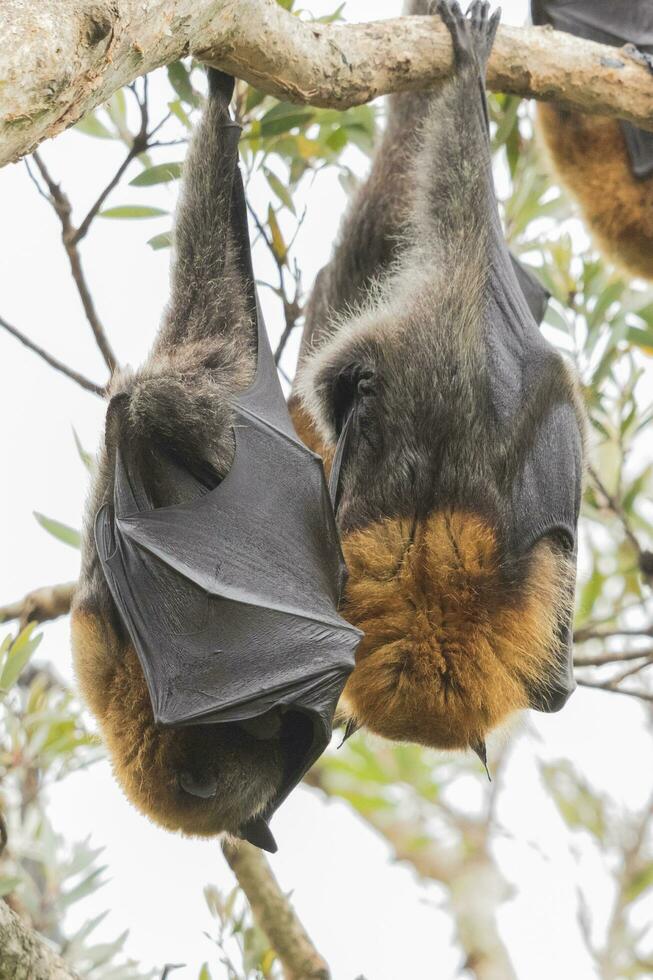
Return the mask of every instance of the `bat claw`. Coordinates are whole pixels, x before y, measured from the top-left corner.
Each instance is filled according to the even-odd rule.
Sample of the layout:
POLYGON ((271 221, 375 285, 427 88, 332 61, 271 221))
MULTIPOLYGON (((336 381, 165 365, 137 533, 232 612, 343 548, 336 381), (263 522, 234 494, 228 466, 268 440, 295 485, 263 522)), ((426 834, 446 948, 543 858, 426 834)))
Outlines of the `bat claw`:
POLYGON ((484 69, 490 54, 500 19, 500 7, 490 17, 490 7, 487 0, 474 0, 464 15, 457 0, 437 0, 432 9, 433 13, 437 13, 449 31, 453 46, 455 63, 459 67, 475 63, 484 69))
POLYGON ((237 836, 255 846, 270 853, 276 853, 278 849, 275 839, 266 821, 261 816, 245 824, 238 833, 237 836))
POLYGON ((475 753, 483 764, 489 781, 492 781, 488 767, 487 758, 487 750, 485 741, 480 738, 469 746, 475 753))
POLYGON ((342 748, 346 741, 362 727, 359 722, 350 717, 346 723, 343 737, 338 746, 338 749, 342 748))

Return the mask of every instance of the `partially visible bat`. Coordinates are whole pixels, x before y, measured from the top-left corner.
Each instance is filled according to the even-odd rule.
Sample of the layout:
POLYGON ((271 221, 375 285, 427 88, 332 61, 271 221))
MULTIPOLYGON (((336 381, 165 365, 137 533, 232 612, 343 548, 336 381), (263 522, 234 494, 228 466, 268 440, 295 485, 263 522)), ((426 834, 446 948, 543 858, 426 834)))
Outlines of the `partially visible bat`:
MULTIPOLYGON (((634 275, 653 278, 653 134, 624 121, 570 111, 552 104, 539 103, 537 111, 538 129, 542 133, 554 167, 562 183, 578 201, 582 214, 598 244, 608 256, 634 275)), ((629 53, 619 52, 619 58, 638 56, 653 69, 653 4, 648 0, 531 0, 532 19, 535 25, 551 24, 555 29, 604 44, 620 47, 629 44, 632 49, 629 53)))
POLYGON ((266 821, 328 744, 336 704, 352 665, 359 634, 336 613, 346 573, 320 459, 300 442, 290 421, 257 300, 251 264, 244 193, 237 165, 238 127, 229 120, 228 103, 233 81, 212 71, 210 100, 189 152, 177 220, 172 301, 152 355, 138 375, 114 378, 98 477, 90 503, 81 587, 74 606, 73 635, 77 672, 86 699, 97 716, 120 782, 135 805, 164 826, 203 836, 226 830, 268 849, 276 848, 266 821))
POLYGON ((522 290, 502 232, 493 185, 483 78, 497 23, 485 3, 473 3, 466 18, 456 4, 409 3, 408 13, 440 13, 452 36, 455 60, 454 75, 430 92, 392 98, 387 130, 367 181, 353 201, 331 264, 321 272, 309 305, 293 406, 297 427, 330 458, 338 524, 350 571, 344 613, 365 632, 342 700, 353 721, 389 738, 482 752, 486 734, 515 711, 531 706, 546 711, 559 710, 573 689, 571 651, 578 520, 583 472, 585 414, 572 369, 540 334, 522 290))

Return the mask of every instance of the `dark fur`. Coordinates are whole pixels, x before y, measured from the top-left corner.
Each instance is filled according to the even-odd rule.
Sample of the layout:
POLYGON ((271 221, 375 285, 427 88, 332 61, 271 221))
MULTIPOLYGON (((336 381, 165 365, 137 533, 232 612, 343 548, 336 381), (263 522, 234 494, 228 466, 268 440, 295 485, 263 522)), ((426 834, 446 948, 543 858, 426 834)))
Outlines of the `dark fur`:
POLYGON ((95 515, 102 504, 112 500, 116 447, 130 451, 130 458, 139 458, 155 506, 174 504, 197 492, 194 482, 181 492, 167 484, 161 463, 166 455, 180 460, 188 471, 213 484, 227 473, 233 457, 231 397, 252 378, 255 365, 255 332, 229 221, 229 187, 233 160, 224 150, 224 124, 228 122, 227 98, 214 79, 210 98, 186 159, 181 199, 177 210, 171 299, 150 357, 137 373, 119 373, 112 381, 104 442, 100 448, 97 473, 88 502, 80 583, 73 608, 73 640, 76 670, 85 699, 97 717, 113 763, 115 774, 130 799, 155 821, 171 829, 202 835, 237 829, 262 809, 277 792, 282 776, 282 756, 278 739, 260 740, 237 725, 195 726, 168 730, 155 726, 143 672, 109 593, 95 547, 93 529, 95 515), (206 800, 180 788, 182 775, 186 783, 208 789, 217 782, 217 796, 206 800))
MULTIPOLYGON (((545 687, 560 652, 557 631, 573 599, 573 563, 555 540, 542 540, 525 556, 510 548, 510 481, 541 419, 559 400, 573 405, 582 428, 582 411, 572 375, 553 348, 539 388, 525 400, 518 429, 497 439, 487 346, 478 329, 483 285, 490 272, 485 256, 492 207, 486 173, 491 164, 478 97, 479 68, 463 60, 452 78, 428 94, 394 96, 390 101, 388 123, 368 180, 353 201, 331 264, 320 274, 309 306, 293 407, 301 429, 329 452, 348 406, 358 402, 358 428, 344 474, 338 520, 351 573, 344 613, 365 631, 355 670, 345 690, 345 705, 355 720, 388 737, 450 747, 475 745, 511 712, 528 704, 528 687, 545 687)), ((469 32, 483 70, 490 48, 481 5, 475 5, 469 32)), ((435 4, 413 0, 407 13, 435 13, 435 4)))

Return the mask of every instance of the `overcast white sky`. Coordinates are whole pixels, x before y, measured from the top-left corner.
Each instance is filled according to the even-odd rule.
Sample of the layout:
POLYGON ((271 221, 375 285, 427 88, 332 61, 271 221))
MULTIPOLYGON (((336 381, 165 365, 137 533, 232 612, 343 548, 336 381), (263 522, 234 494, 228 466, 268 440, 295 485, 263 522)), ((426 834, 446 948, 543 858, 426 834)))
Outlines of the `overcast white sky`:
MULTIPOLYGON (((625 806, 637 806, 649 795, 653 744, 644 733, 642 708, 624 699, 579 690, 561 715, 531 719, 536 738, 524 731, 516 747, 501 811, 511 835, 497 849, 505 875, 517 884, 515 895, 502 909, 500 924, 520 980, 550 980, 551 976, 588 980, 596 978, 576 926, 576 889, 581 877, 559 820, 537 779, 535 757, 570 757, 588 777, 625 806)), ((335 980, 350 980, 362 973, 370 980, 431 977, 446 980, 460 975, 448 918, 438 908, 438 889, 418 885, 410 869, 391 864, 387 847, 340 803, 325 804, 302 787, 284 805, 272 824, 280 852, 271 860, 284 888, 292 891, 299 914, 332 967, 335 980)), ((0 420, 3 455, 0 485, 0 603, 16 598, 38 585, 76 578, 79 554, 44 534, 31 515, 36 510, 79 527, 87 477, 73 445, 73 425, 87 448, 96 446, 103 418, 103 402, 59 376, 0 330, 0 420)), ((126 803, 104 764, 71 778, 53 794, 51 813, 55 826, 71 840, 91 835, 94 843, 105 846, 110 882, 85 911, 111 908, 104 935, 130 928, 128 950, 145 964, 188 963, 174 977, 194 979, 203 960, 212 958, 212 948, 202 931, 212 927, 201 892, 208 881, 228 888, 232 883, 216 842, 187 841, 154 828, 126 803)), ((0 196, 4 233, 0 239, 0 313, 57 356, 100 382, 106 379, 102 363, 80 309, 60 243, 58 222, 27 178, 22 164, 0 173, 0 196)), ((83 258, 97 306, 121 361, 139 363, 153 338, 167 293, 168 252, 153 252, 143 243, 169 221, 97 222, 83 248, 83 258)), ((78 217, 88 207, 121 158, 121 148, 69 132, 41 148, 47 163, 73 199, 78 217)), ((345 201, 334 174, 319 177, 310 195, 310 209, 300 243, 306 284, 327 259, 345 201)), ((582 880, 600 917, 608 915, 610 892, 596 855, 582 845, 582 880)), ((68 623, 47 625, 42 650, 65 676, 71 677, 68 623)), ((396 15, 400 0, 350 0, 345 11, 351 21, 396 15)), ((525 16, 525 0, 504 2, 504 21, 521 24, 525 16)), ((162 189, 145 200, 172 209, 174 190, 162 189)), ((109 203, 139 200, 136 192, 118 190, 109 203)), ((481 775, 475 784, 461 783, 461 794, 484 792, 481 775)), ((335 4, 312 0, 310 9, 326 13, 335 4)), ((264 190, 253 187, 254 202, 264 205, 264 190)), ((267 322, 274 333, 280 327, 270 314, 267 322)), ((213 977, 223 976, 213 958, 213 977)))

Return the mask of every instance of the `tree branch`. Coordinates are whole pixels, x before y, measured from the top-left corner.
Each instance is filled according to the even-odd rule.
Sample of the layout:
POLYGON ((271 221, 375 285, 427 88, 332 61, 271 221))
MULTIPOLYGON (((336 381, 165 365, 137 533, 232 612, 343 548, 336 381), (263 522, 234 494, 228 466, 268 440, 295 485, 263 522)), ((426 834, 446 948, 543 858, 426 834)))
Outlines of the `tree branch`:
POLYGON ((638 699, 648 703, 653 703, 653 694, 643 691, 638 691, 612 686, 610 681, 602 682, 593 682, 576 678, 578 685, 584 687, 622 695, 638 699))
POLYGON ((29 593, 22 599, 0 608, 0 623, 18 619, 22 627, 31 622, 41 623, 53 620, 69 612, 77 582, 70 582, 52 586, 40 588, 29 593))
MULTIPOLYGON (((42 140, 54 136, 134 79, 190 53, 253 84, 264 91, 287 101, 339 108, 360 104, 385 93, 420 89, 449 73, 452 59, 450 37, 436 18, 412 17, 362 24, 323 24, 294 17, 273 0, 167 0, 145 5, 141 0, 107 0, 81 4, 75 0, 3 0, 1 34, 10 41, 0 47, 0 129, 0 165, 32 151, 42 140)), ((653 130, 653 79, 647 68, 625 52, 542 28, 504 28, 500 28, 489 66, 488 83, 491 89, 559 102, 569 108, 624 118, 653 130)))
POLYGON ((81 260, 77 246, 78 239, 78 231, 74 226, 71 219, 72 208, 68 197, 50 175, 41 157, 35 151, 33 158, 50 192, 50 201, 61 223, 62 239, 69 261, 72 275, 88 321, 94 335, 97 345, 111 374, 117 366, 117 360, 99 318, 82 269, 81 260))
POLYGON ((234 843, 224 840, 222 847, 226 859, 248 900, 257 924, 266 934, 282 965, 286 980, 330 980, 330 971, 322 956, 318 953, 297 916, 288 898, 282 891, 267 861, 260 850, 245 842, 234 843))
POLYGON ((19 330, 8 323, 4 318, 0 317, 0 326, 41 358, 53 368, 68 377, 86 390, 103 397, 105 392, 104 388, 68 366, 54 357, 42 348, 37 345, 19 330))
POLYGON ((634 660, 649 659, 653 658, 653 649, 649 648, 640 651, 614 652, 610 652, 594 656, 575 656, 573 662, 575 667, 590 667, 610 665, 634 660))
POLYGON ((17 980, 17 978, 29 978, 29 980, 80 980, 77 976, 37 933, 25 926, 17 914, 11 910, 4 901, 0 900, 0 980, 17 980))

